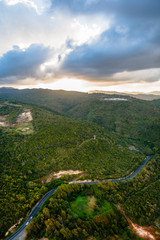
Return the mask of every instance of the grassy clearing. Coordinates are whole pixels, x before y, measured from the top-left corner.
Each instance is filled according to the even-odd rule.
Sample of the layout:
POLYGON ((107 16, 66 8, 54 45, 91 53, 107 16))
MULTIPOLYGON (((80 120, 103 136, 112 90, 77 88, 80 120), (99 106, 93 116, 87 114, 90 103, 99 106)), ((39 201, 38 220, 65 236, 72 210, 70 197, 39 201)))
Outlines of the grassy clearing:
POLYGON ((111 204, 111 203, 106 200, 101 203, 99 207, 97 204, 97 199, 93 196, 78 196, 75 201, 74 200, 71 204, 71 209, 74 216, 81 217, 89 216, 90 217, 105 213, 109 213, 113 208, 111 204))
POLYGON ((89 205, 89 197, 79 196, 78 196, 75 201, 71 203, 71 208, 74 214, 75 214, 79 217, 92 216, 94 208, 89 205))
POLYGON ((32 123, 25 123, 15 128, 15 131, 19 133, 26 134, 32 134, 34 130, 33 127, 32 123))
POLYGON ((99 210, 100 215, 102 213, 110 213, 108 212, 112 211, 113 207, 112 207, 111 203, 106 200, 105 200, 99 210))
POLYGON ((11 127, 6 130, 9 131, 12 133, 14 132, 20 134, 26 135, 33 134, 34 130, 32 123, 24 123, 20 125, 16 125, 11 127))
POLYGON ((34 130, 31 122, 32 118, 32 116, 30 112, 30 110, 26 110, 22 105, 14 104, 7 102, 6 102, 1 105, 0 112, 0 126, 5 127, 7 131, 14 132, 20 134, 32 134, 34 130), (31 115, 31 119, 29 121, 28 116, 24 115, 24 116, 21 114, 27 111, 31 115))

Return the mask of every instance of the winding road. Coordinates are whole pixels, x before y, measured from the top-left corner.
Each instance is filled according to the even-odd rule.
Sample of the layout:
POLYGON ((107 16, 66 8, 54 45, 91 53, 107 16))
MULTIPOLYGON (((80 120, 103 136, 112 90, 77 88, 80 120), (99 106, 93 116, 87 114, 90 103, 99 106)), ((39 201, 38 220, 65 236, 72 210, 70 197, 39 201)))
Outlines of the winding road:
MULTIPOLYGON (((12 235, 5 240, 17 240, 18 238, 22 233, 25 229, 27 225, 31 222, 36 215, 40 209, 41 207, 48 198, 54 193, 57 188, 53 189, 44 195, 40 201, 36 204, 30 213, 27 219, 19 229, 12 235)), ((155 155, 151 155, 147 157, 146 158, 144 161, 138 168, 135 172, 128 176, 124 178, 114 179, 110 179, 106 181, 116 182, 120 182, 128 180, 134 178, 140 171, 145 165, 149 160, 150 158, 154 156, 155 155)), ((82 182, 77 184, 96 184, 100 182, 96 181, 93 181, 91 182, 82 182)))

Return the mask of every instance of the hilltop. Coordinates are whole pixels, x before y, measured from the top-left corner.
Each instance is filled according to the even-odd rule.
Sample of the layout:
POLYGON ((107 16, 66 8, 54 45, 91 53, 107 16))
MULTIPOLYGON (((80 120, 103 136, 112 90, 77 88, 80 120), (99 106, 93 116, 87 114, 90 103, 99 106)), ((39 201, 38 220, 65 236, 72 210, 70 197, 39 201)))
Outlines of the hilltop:
POLYGON ((160 128, 159 124, 158 124, 160 116, 160 100, 148 101, 137 99, 127 95, 112 94, 96 93, 91 94, 76 92, 69 92, 61 90, 57 91, 42 89, 28 89, 20 90, 9 88, 0 88, 0 98, 7 99, 13 99, 25 102, 36 106, 37 105, 42 107, 51 111, 55 114, 68 117, 77 120, 83 120, 96 123, 107 130, 113 132, 130 140, 130 145, 132 145, 148 154, 155 148, 159 148, 160 128), (119 100, 114 101, 111 99, 119 99, 119 100), (125 101, 120 101, 121 99, 125 99, 125 101))
POLYGON ((34 204, 48 189, 42 182, 49 174, 63 170, 78 170, 84 173, 76 176, 69 176, 65 179, 102 179, 122 177, 133 172, 146 157, 140 152, 130 150, 128 144, 125 139, 119 137, 94 123, 90 122, 74 120, 34 106, 18 101, 0 100, 1 105, 0 110, 1 122, 5 123, 0 128, 0 145, 1 151, 0 156, 1 160, 0 167, 0 179, 2 184, 1 195, 1 222, 2 236, 16 221, 25 216, 34 204))

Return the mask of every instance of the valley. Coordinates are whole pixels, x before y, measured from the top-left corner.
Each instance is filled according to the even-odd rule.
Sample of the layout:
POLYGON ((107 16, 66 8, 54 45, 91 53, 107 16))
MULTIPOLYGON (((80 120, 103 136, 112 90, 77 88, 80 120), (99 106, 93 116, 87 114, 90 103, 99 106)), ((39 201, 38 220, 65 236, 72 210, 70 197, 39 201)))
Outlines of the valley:
POLYGON ((0 163, 0 240, 160 240, 160 30, 160 0, 136 0, 132 1, 120 0, 0 0, 0 163))
MULTIPOLYGON (((108 96, 101 94, 88 95, 83 93, 43 90, 8 90, 0 92, 0 160, 0 178, 1 182, 0 195, 0 233, 1 239, 7 239, 5 235, 9 228, 22 218, 22 226, 27 227, 27 234, 26 239, 40 239, 45 236, 52 240, 54 235, 58 239, 120 239, 142 239, 128 228, 128 224, 116 207, 119 202, 129 218, 136 224, 143 226, 153 226, 156 240, 159 235, 159 203, 158 199, 159 193, 159 141, 160 115, 159 100, 151 101, 144 101, 125 96, 128 101, 103 101, 104 98, 115 98, 115 96, 108 96), (94 204, 95 211, 93 215, 89 213, 82 215, 72 212, 72 203, 80 196, 84 199, 95 199, 94 204), (40 199, 50 190, 50 196, 39 211, 34 212, 34 218, 29 220, 31 210, 40 199), (110 213, 102 204, 106 200, 113 206, 110 213), (38 98, 39 94, 45 97, 38 98), (103 208, 105 212, 98 211, 103 208), (151 155, 151 159, 145 157, 151 155)), ((20 227, 18 224, 15 230, 20 227)))
MULTIPOLYGON (((43 197, 35 206, 32 210, 24 224, 10 237, 6 239, 9 240, 15 240, 20 238, 24 238, 21 236, 23 236, 28 225, 34 218, 47 199, 56 191, 56 188, 54 188, 43 196, 43 197)), ((86 203, 86 199, 81 199, 81 197, 78 197, 74 205, 74 210, 80 214, 78 215, 82 215, 85 214, 90 215, 92 212, 96 202, 96 200, 93 195, 92 197, 89 197, 89 209, 86 203), (86 208, 88 209, 86 212, 86 208), (83 203, 84 201, 84 205, 83 203), (85 206, 85 210, 84 208, 85 206)), ((145 232, 145 228, 144 230, 140 227, 136 227, 126 215, 120 205, 118 205, 118 207, 124 214, 126 218, 134 230, 139 236, 139 231, 140 233, 140 237, 141 235, 148 236, 149 234, 149 239, 154 240, 156 239, 151 236, 151 238, 150 239, 150 234, 145 232)), ((154 156, 149 156, 135 172, 130 176, 123 179, 111 179, 106 181, 115 182, 122 182, 132 178, 136 176, 145 165, 150 158, 154 156)), ((98 184, 102 183, 99 181, 85 180, 83 181, 77 181, 69 182, 69 184, 77 183, 80 184, 98 184)), ((104 209, 105 207, 105 212, 107 207, 107 212, 111 210, 112 208, 108 202, 106 201, 107 206, 103 206, 104 209)), ((67 171, 59 171, 61 172, 57 174, 68 173, 67 171)), ((74 174, 80 173, 79 171, 75 171, 74 174)), ((19 225, 20 223, 22 221, 19 221, 19 225)))

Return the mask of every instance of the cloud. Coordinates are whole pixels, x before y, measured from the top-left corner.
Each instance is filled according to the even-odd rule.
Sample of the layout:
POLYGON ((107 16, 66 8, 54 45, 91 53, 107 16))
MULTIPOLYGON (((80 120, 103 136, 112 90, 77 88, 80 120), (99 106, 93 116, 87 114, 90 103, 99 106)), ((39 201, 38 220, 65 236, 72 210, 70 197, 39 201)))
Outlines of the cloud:
POLYGON ((8 5, 9 0, 2 0, 0 3, 1 14, 0 15, 0 37, 1 35, 0 55, 1 55, 11 49, 13 45, 17 45, 21 47, 29 47, 32 43, 48 45, 58 49, 62 48, 65 43, 67 39, 72 39, 75 45, 79 45, 97 36, 108 27, 108 23, 102 16, 97 16, 93 19, 87 16, 87 15, 75 18, 72 14, 64 14, 63 9, 52 11, 49 10, 50 2, 49 0, 12 0, 10 5, 8 5))
POLYGON ((27 0, 5 0, 6 4, 9 5, 24 4, 25 5, 29 8, 34 8, 37 12, 38 10, 36 5, 33 1, 27 0))
POLYGON ((127 18, 125 17, 133 18, 134 20, 138 18, 142 19, 155 18, 159 17, 159 4, 160 6, 159 0, 155 0, 151 2, 150 0, 140 0, 142 1, 136 0, 133 1, 123 0, 74 0, 51 0, 51 8, 54 12, 60 9, 64 11, 70 12, 73 15, 77 16, 78 14, 81 15, 85 15, 85 14, 89 15, 98 14, 113 15, 117 16, 117 18, 121 17, 127 18))
POLYGON ((46 82, 64 77, 67 78, 76 78, 83 79, 95 82, 102 81, 111 83, 117 81, 146 81, 151 82, 159 79, 156 71, 159 67, 160 57, 160 33, 159 29, 160 23, 160 0, 136 0, 132 1, 124 0, 0 0, 0 7, 1 11, 0 18, 0 35, 1 39, 0 52, 0 79, 10 82, 14 82, 22 78, 35 78, 46 82), (10 50, 15 44, 19 47, 10 50), (145 73, 151 70, 151 75, 145 73), (54 47, 54 55, 52 50, 54 47), (132 73, 132 77, 128 76, 132 73))
POLYGON ((139 38, 132 37, 132 33, 130 32, 125 33, 116 31, 114 28, 110 30, 105 32, 95 41, 90 44, 84 44, 75 48, 72 52, 67 55, 63 63, 62 62, 61 70, 65 73, 81 77, 79 78, 86 77, 95 80, 103 78, 103 80, 108 76, 119 72, 132 71, 155 68, 159 68, 160 56, 160 50, 157 39, 159 37, 156 35, 152 37, 151 36, 147 36, 139 38))
POLYGON ((1 82, 7 83, 16 81, 19 79, 24 79, 29 77, 32 78, 38 78, 43 76, 43 72, 41 69, 41 65, 51 57, 51 50, 49 47, 45 47, 41 44, 32 44, 32 45, 25 49, 21 49, 17 46, 13 46, 13 49, 5 53, 0 59, 0 78, 1 82))
MULTIPOLYGON (((67 55, 62 64, 60 73, 63 75, 73 77, 82 78, 95 81, 99 80, 114 81, 114 77, 116 73, 119 73, 159 68, 160 56, 160 49, 159 45, 160 41, 160 34, 159 30, 160 20, 160 3, 158 0, 153 2, 147 0, 139 2, 137 0, 131 3, 125 0, 109 0, 99 1, 101 0, 87 2, 82 0, 82 1, 69 0, 68 6, 64 0, 60 0, 59 4, 72 13, 82 14, 82 12, 91 15, 100 12, 112 16, 112 22, 109 29, 105 30, 98 38, 90 43, 86 43, 76 47, 67 55), (81 8, 78 7, 81 1, 81 8)), ((54 0, 53 2, 53 6, 58 7, 58 1, 54 0)), ((146 77, 146 81, 151 79, 146 77)), ((142 80, 139 77, 138 80, 142 80)))
POLYGON ((0 0, 1 1, 5 2, 5 4, 9 6, 10 5, 17 5, 22 4, 20 5, 25 6, 29 8, 33 8, 36 12, 37 14, 41 14, 49 8, 51 3, 50 0, 0 0))

